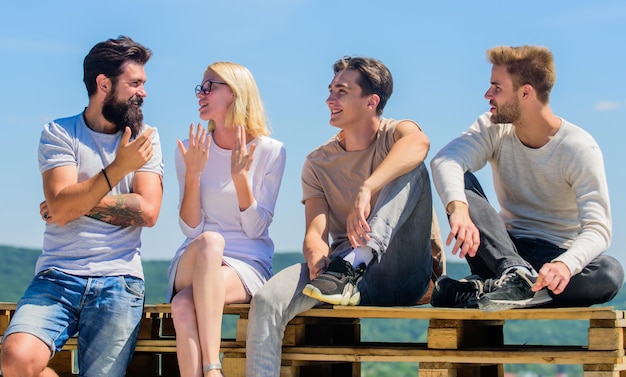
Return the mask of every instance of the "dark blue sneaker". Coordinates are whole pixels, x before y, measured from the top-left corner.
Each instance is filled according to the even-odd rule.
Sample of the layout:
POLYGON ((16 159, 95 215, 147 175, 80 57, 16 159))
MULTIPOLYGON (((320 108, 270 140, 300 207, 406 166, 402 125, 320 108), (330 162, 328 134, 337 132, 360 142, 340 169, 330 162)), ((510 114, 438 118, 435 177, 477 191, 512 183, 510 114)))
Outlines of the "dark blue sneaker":
POLYGON ((458 280, 453 279, 443 274, 435 283, 431 296, 430 304, 434 307, 463 308, 478 308, 478 301, 483 292, 483 283, 478 277, 474 275, 464 279, 458 280))
POLYGON ((481 296, 478 302, 479 308, 484 311, 492 312, 516 308, 525 308, 540 305, 551 301, 552 299, 546 288, 534 293, 531 289, 537 279, 521 269, 517 269, 504 274, 498 279, 493 282, 494 287, 492 291, 481 296))

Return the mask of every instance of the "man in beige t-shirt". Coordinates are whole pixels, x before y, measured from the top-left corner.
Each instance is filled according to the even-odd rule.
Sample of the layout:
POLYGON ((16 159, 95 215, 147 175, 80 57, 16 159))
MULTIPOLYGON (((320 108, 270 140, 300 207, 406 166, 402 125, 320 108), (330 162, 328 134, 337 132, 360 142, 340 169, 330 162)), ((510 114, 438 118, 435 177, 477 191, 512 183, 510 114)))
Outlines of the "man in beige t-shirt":
POLYGON ((428 288, 432 272, 431 243, 432 201, 429 176, 424 161, 429 149, 429 140, 414 121, 381 118, 384 107, 392 92, 393 83, 390 72, 380 61, 370 58, 353 57, 340 59, 334 66, 335 75, 329 86, 329 95, 326 101, 330 111, 330 124, 341 130, 337 135, 308 155, 302 171, 303 201, 305 208, 306 232, 302 251, 307 262, 284 269, 268 281, 254 296, 249 317, 247 344, 247 375, 262 376, 279 376, 282 338, 286 325, 294 316, 323 302, 345 305, 377 305, 382 306, 415 305, 428 288))

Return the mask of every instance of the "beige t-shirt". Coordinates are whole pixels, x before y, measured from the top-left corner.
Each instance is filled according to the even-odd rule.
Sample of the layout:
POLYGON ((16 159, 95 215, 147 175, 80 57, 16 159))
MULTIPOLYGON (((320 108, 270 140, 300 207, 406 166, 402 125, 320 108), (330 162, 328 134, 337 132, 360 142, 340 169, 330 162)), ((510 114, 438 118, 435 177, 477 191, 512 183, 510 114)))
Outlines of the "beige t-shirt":
MULTIPOLYGON (((341 132, 314 150, 307 156, 302 172, 303 203, 309 198, 323 198, 327 201, 329 209, 329 233, 335 246, 347 240, 346 229, 346 222, 348 214, 352 207, 357 194, 364 180, 368 178, 386 157, 395 142, 394 133, 396 126, 404 120, 397 120, 382 118, 376 139, 369 147, 363 150, 348 152, 339 143, 342 137, 341 132)), ((431 232, 431 249, 433 257, 433 279, 445 273, 445 260, 438 222, 433 210, 433 222, 431 232)), ((377 194, 372 199, 371 208, 376 204, 377 194)))
MULTIPOLYGON (((329 209, 329 233, 335 243, 340 240, 346 239, 346 222, 347 216, 353 205, 358 191, 363 183, 382 162, 395 142, 393 133, 399 121, 382 118, 376 139, 368 148, 357 151, 346 151, 339 143, 342 137, 341 132, 328 141, 311 152, 307 157, 302 170, 303 203, 309 198, 323 198, 327 201, 329 209)), ((376 197, 372 197, 372 209, 376 201, 376 197)))

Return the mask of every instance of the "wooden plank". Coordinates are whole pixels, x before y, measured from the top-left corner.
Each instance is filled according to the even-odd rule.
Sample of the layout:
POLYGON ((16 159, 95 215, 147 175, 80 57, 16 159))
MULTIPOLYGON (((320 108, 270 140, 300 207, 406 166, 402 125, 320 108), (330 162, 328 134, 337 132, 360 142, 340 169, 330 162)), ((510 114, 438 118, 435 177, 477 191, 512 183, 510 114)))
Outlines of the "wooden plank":
POLYGON ((463 334, 462 329, 458 328, 430 328, 427 330, 428 348, 435 349, 455 349, 459 348, 463 341, 463 334))
POLYGON ((1 311, 0 314, 0 337, 3 335, 7 328, 10 321, 10 317, 8 312, 2 313, 1 311))
POLYGON ((74 359, 75 357, 74 352, 70 351, 63 350, 54 354, 56 355, 49 361, 48 366, 54 370, 60 375, 76 375, 74 369, 74 359))
MULTIPOLYGON (((476 320, 499 320, 514 319, 518 320, 561 319, 579 320, 600 319, 622 319, 626 318, 624 311, 616 310, 612 307, 552 308, 545 309, 541 308, 517 309, 498 312, 485 312, 475 309, 436 308, 419 306, 405 307, 340 306, 324 305, 299 314, 298 317, 358 318, 395 318, 418 319, 453 319, 476 320)), ((146 315, 167 316, 171 315, 171 308, 169 304, 159 304, 155 305, 146 305, 144 310, 146 315)), ((246 318, 250 307, 250 304, 229 304, 224 307, 224 314, 242 315, 246 318)))
POLYGON ((619 328, 588 328, 588 345, 590 350, 609 350, 623 348, 624 342, 624 338, 623 329, 619 328))
POLYGON ((246 377, 246 373, 245 354, 224 353, 222 360, 222 367, 224 374, 230 377, 246 377))
POLYGON ((479 320, 560 320, 618 319, 623 318, 624 313, 611 307, 571 308, 559 308, 545 309, 537 308, 509 310, 497 312, 485 312, 478 309, 434 308, 420 307, 376 307, 354 306, 326 306, 312 309, 299 314, 300 317, 358 318, 393 318, 416 319, 448 319, 479 320))
POLYGON ((500 364, 504 362, 508 364, 609 364, 613 365, 624 364, 624 356, 623 351, 592 351, 579 347, 566 347, 516 348, 507 350, 497 349, 484 349, 472 350, 468 349, 448 350, 435 350, 424 347, 418 349, 415 345, 403 346, 391 346, 384 344, 365 344, 360 347, 283 347, 283 360, 345 361, 360 362, 366 361, 381 362, 440 362, 482 364, 500 364))
POLYGON ((0 310, 5 310, 14 311, 17 305, 17 303, 11 302, 0 302, 0 310))
MULTIPOLYGON (((476 320, 501 320, 514 319, 518 320, 563 319, 579 320, 600 319, 626 319, 626 314, 621 310, 616 310, 611 306, 583 308, 555 308, 545 309, 539 308, 519 309, 496 312, 484 312, 477 309, 468 309, 417 307, 379 307, 357 306, 332 306, 328 305, 315 308, 304 312, 297 316, 302 317, 356 318, 395 318, 418 319, 453 319, 476 320)), ((166 318, 171 317, 171 304, 150 304, 143 307, 146 318, 166 318)), ((246 318, 250 307, 250 304, 229 304, 224 307, 224 314, 240 315, 246 318)), ((16 309, 16 303, 0 302, 0 311, 5 310, 11 311, 16 309)), ((626 327, 623 323, 618 327, 626 327)))
POLYGON ((626 364, 622 363, 617 365, 609 364, 590 364, 584 365, 583 369, 586 371, 626 371, 626 364))

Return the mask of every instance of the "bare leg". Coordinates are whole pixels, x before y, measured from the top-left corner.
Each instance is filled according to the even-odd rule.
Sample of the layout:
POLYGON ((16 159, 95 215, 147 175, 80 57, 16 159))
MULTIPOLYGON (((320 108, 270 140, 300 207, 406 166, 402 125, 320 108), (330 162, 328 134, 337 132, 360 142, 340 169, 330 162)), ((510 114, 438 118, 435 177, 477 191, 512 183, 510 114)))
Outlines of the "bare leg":
MULTIPOLYGON (((177 352, 181 377, 193 377, 202 376, 202 366, 209 364, 219 364, 219 350, 221 338, 221 323, 224 303, 248 302, 250 298, 238 276, 231 268, 222 265, 224 244, 224 240, 219 234, 211 232, 205 232, 190 244, 182 257, 178 267, 175 287, 178 292, 172 302, 172 310, 177 336, 177 352)), ((210 376, 221 376, 219 369, 206 372, 210 376)))
POLYGON ((1 368, 3 377, 59 377, 52 369, 47 367, 51 354, 49 347, 42 341, 38 338, 30 334, 24 333, 15 333, 8 336, 2 346, 1 361, 1 368))

